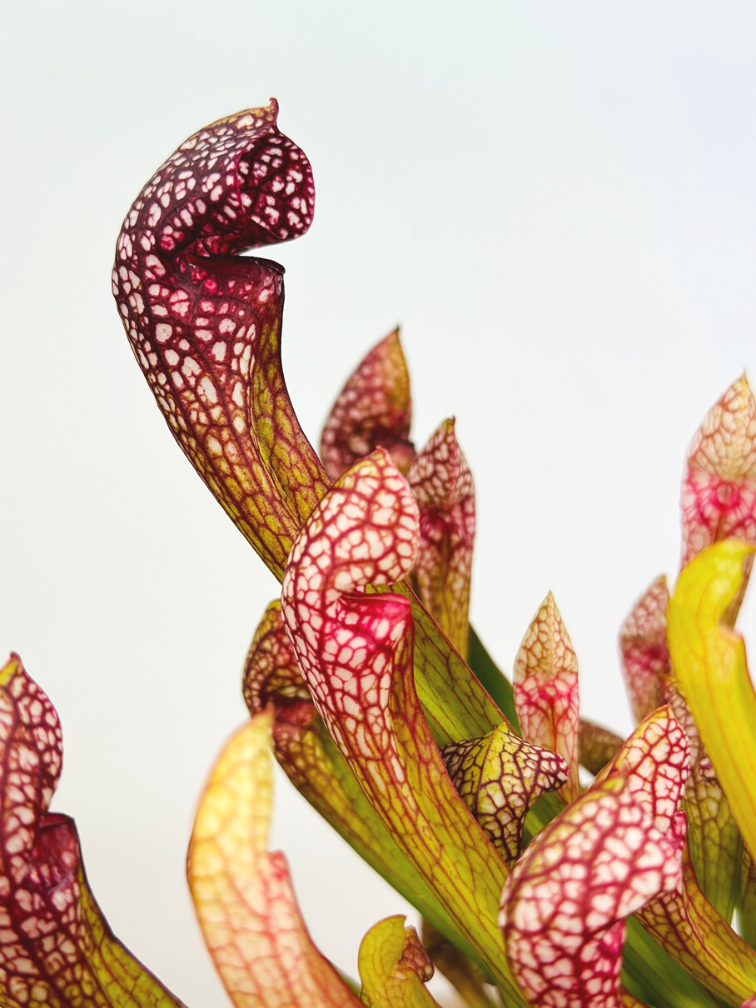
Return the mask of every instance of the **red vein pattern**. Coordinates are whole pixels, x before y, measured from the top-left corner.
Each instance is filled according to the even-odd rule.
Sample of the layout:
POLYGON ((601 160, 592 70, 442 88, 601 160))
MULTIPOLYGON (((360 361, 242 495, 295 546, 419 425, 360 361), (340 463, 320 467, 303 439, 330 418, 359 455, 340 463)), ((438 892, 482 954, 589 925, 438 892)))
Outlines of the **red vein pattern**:
POLYGON ((756 989, 756 953, 731 928, 727 922, 706 899, 698 886, 687 849, 685 816, 680 814, 676 827, 681 839, 683 859, 681 884, 679 888, 660 895, 645 906, 638 915, 645 929, 661 943, 666 951, 685 967, 691 975, 700 981, 712 992, 727 1001, 742 999, 756 989))
POLYGON ((704 754, 696 726, 684 700, 673 684, 666 635, 666 613, 669 596, 665 577, 661 577, 638 599, 620 632, 620 651, 625 681, 634 715, 639 721, 663 703, 668 703, 687 734, 691 753, 691 770, 683 803, 688 820, 688 842, 696 876, 707 898, 728 921, 733 911, 740 853, 739 836, 722 789, 713 777, 708 759, 704 754))
MULTIPOLYGON (((686 563, 711 543, 731 536, 756 544, 756 403, 744 374, 731 385, 707 414, 695 435, 688 451, 682 489, 682 521, 683 529, 682 562, 686 563)), ((688 841, 696 875, 707 898, 727 920, 731 917, 738 887, 740 839, 727 799, 710 770, 710 763, 700 743, 698 732, 682 698, 669 683, 664 694, 686 727, 694 754, 692 773, 684 802, 688 820, 688 841)), ((733 626, 744 594, 753 561, 750 556, 744 565, 744 575, 740 590, 724 617, 726 623, 733 626)))
POLYGON ((436 1003, 424 985, 434 974, 433 965, 414 928, 404 926, 406 920, 401 914, 381 920, 369 930, 361 943, 358 959, 359 972, 362 983, 361 998, 366 1008, 433 1008, 436 1003))
MULTIPOLYGON (((704 418, 689 447, 682 487, 683 566, 711 543, 734 537, 756 546, 756 401, 743 374, 725 392, 704 418)), ((711 771, 709 760, 700 744, 692 716, 681 713, 686 701, 670 692, 670 700, 685 724, 698 755, 686 796, 685 807, 688 818, 690 852, 698 879, 707 898, 728 921, 731 917, 737 895, 741 844, 739 833, 726 797, 711 771)), ((745 593, 753 563, 753 556, 744 561, 742 585, 722 619, 733 627, 745 593)))
MULTIPOLYGON (((411 417, 411 401, 409 379, 397 329, 370 351, 346 383, 325 426, 321 443, 321 455, 329 472, 334 479, 357 460, 380 446, 387 449, 395 465, 404 474, 415 454, 412 442, 408 441, 411 417)), ((415 652, 418 691, 436 737, 441 743, 491 729, 500 721, 500 713, 468 668, 440 637, 426 610, 408 594, 412 602, 416 633, 415 652), (450 703, 439 703, 441 696, 448 696, 450 703)), ((468 642, 456 633, 455 646, 464 656, 468 642)))
POLYGON ((467 652, 471 569, 475 524, 475 499, 472 475, 456 439, 454 419, 443 422, 413 461, 407 478, 418 505, 420 514, 420 546, 412 576, 422 602, 444 631, 452 644, 464 658, 467 652))
POLYGON ((737 895, 740 870, 741 846, 740 833, 734 820, 729 804, 701 742, 693 717, 684 699, 670 679, 664 685, 664 697, 687 734, 691 752, 691 771, 682 804, 687 817, 687 840, 695 875, 707 899, 727 921, 731 919, 737 895))
POLYGON ((87 886, 74 822, 69 817, 47 811, 59 778, 62 760, 62 735, 57 713, 45 693, 29 678, 17 656, 13 656, 0 672, 0 1003, 6 1008, 67 1008, 80 1005, 95 1008, 181 1008, 181 1004, 115 940, 87 886))
MULTIPOLYGON (((174 436, 217 499, 276 576, 281 579, 290 547, 302 523, 331 482, 301 430, 288 398, 280 364, 280 335, 283 294, 282 268, 268 260, 235 256, 242 249, 291 239, 306 230, 312 218, 313 194, 311 170, 305 155, 277 130, 277 103, 218 121, 188 139, 143 189, 126 218, 118 243, 113 288, 132 347, 174 436)), ((489 697, 439 634, 420 606, 416 606, 418 673, 423 700, 443 741, 488 730, 501 720, 489 697), (453 689, 457 696, 452 705, 439 701, 453 689)), ((384 401, 395 404, 394 434, 405 438, 410 413, 408 380, 398 341, 390 335, 380 353, 384 401)))
POLYGON ((235 1008, 360 1008, 360 1002, 313 943, 300 914, 284 854, 266 851, 272 804, 272 767, 268 751, 272 714, 263 711, 231 737, 213 769, 198 810, 188 856, 187 872, 197 915, 211 956, 235 1008))
POLYGON ((397 328, 370 350, 346 382, 333 407, 322 432, 320 454, 329 476, 335 480, 356 461, 380 447, 387 450, 397 468, 405 474, 414 455, 414 448, 409 438, 412 411, 409 377, 397 328))
POLYGON ((690 745, 683 727, 678 721, 670 707, 665 705, 648 716, 625 742, 615 758, 596 779, 596 785, 611 776, 624 775, 629 789, 637 801, 643 804, 652 817, 654 827, 663 834, 671 829, 677 816, 690 772, 690 745))
MULTIPOLYGON (((696 770, 703 759, 705 763, 707 777, 714 774, 708 757, 704 756, 704 751, 699 734, 692 715, 682 695, 670 677, 663 685, 663 700, 669 706, 677 720, 686 733, 690 747, 691 759, 691 768, 696 770)), ((715 776, 711 779, 716 780, 715 776)))
POLYGON ((283 268, 269 260, 238 257, 243 250, 292 239, 304 233, 311 223, 314 199, 311 169, 305 154, 276 128, 277 105, 273 100, 268 107, 244 111, 208 126, 184 142, 143 188, 124 222, 117 244, 113 289, 132 348, 173 435, 206 484, 267 565, 280 579, 288 551, 301 523, 328 486, 329 480, 298 424, 289 400, 280 366, 280 337, 283 302, 283 268))
POLYGON ((556 790, 567 782, 569 774, 567 764, 560 756, 524 741, 506 722, 485 737, 447 745, 441 752, 448 772, 460 796, 491 841, 509 864, 517 859, 521 851, 524 820, 529 808, 544 791, 556 790))
MULTIPOLYGON (((302 433, 288 399, 280 365, 280 326, 283 295, 282 268, 269 260, 244 258, 231 254, 246 248, 295 237, 310 225, 313 202, 312 172, 305 156, 276 127, 277 105, 272 104, 219 121, 188 139, 145 187, 127 216, 118 244, 114 274, 114 292, 132 347, 176 439, 229 515, 279 580, 301 523, 330 484, 329 478, 302 433)), ((427 710, 444 741, 488 730, 500 720, 496 707, 419 606, 415 606, 419 684, 427 710), (457 698, 450 704, 439 701, 453 689, 457 698)), ((407 377, 398 342, 389 337, 381 354, 387 381, 397 399, 400 430, 409 422, 409 390, 402 391, 402 371, 407 377)))
MULTIPOLYGON (((706 899, 698 885, 688 852, 685 815, 679 813, 673 820, 673 831, 679 839, 682 857, 681 884, 649 902, 638 914, 644 926, 688 972, 725 999, 744 997, 756 984, 756 956, 732 930, 727 922, 706 899)), ((647 717, 602 776, 630 771, 635 799, 645 804, 654 816, 660 829, 665 829, 680 799, 678 766, 690 766, 691 759, 688 733, 671 706, 666 705, 647 717)), ((683 793, 689 804, 691 777, 687 778, 683 793)), ((686 707, 682 709, 687 718, 691 717, 686 707)))
POLYGON ((243 679, 243 695, 250 714, 254 716, 271 704, 275 706, 277 715, 291 711, 296 721, 302 720, 296 713, 303 702, 309 706, 310 714, 305 716, 305 722, 310 720, 316 713, 312 704, 310 692, 298 668, 295 656, 281 620, 279 599, 269 604, 255 633, 246 658, 243 679))
MULTIPOLYGON (((736 896, 741 842, 728 803, 700 743, 698 731, 684 701, 672 684, 666 637, 666 608, 669 598, 664 579, 659 579, 636 605, 621 633, 621 649, 631 703, 637 718, 661 700, 670 703, 688 735, 692 751, 692 768, 684 803, 688 821, 688 839, 694 871, 707 898, 728 921, 731 916, 736 896)), ((734 382, 706 415, 689 448, 682 488, 683 565, 712 542, 731 536, 754 542, 756 528, 756 404, 745 375, 734 382)), ((733 626, 747 583, 753 558, 747 559, 740 591, 725 616, 725 621, 733 626)))
MULTIPOLYGON (((725 392, 717 403, 709 410, 694 437, 688 450, 681 494, 682 522, 682 567, 707 546, 727 538, 736 538, 756 546, 756 402, 744 373, 725 392)), ((744 565, 744 575, 740 590, 725 617, 725 622, 734 625, 748 582, 754 559, 749 556, 744 565)))
POLYGON ((678 888, 681 876, 681 839, 673 829, 688 770, 687 741, 683 731, 665 709, 651 724, 644 722, 601 776, 533 840, 512 870, 503 891, 500 919, 512 971, 534 1008, 618 1008, 626 1002, 619 981, 627 917, 658 894, 678 888))
POLYGON ((365 797, 340 752, 334 745, 311 700, 310 693, 299 672, 294 654, 280 616, 280 603, 276 601, 268 607, 253 640, 246 660, 243 691, 248 708, 253 716, 269 705, 274 707, 273 745, 276 758, 290 780, 305 798, 362 857, 427 918, 462 947, 466 946, 432 891, 407 859, 365 797))
POLYGON ((743 374, 727 390, 707 414, 695 435, 688 451, 682 494, 683 541, 682 566, 712 543, 727 538, 737 538, 756 545, 756 403, 746 378, 743 374))
POLYGON ((740 853, 739 835, 723 792, 713 775, 708 757, 704 753, 696 726, 684 700, 673 684, 666 635, 666 613, 669 596, 665 577, 659 577, 637 601, 620 631, 620 652, 625 681, 633 712, 637 720, 641 720, 662 703, 668 703, 687 734, 691 752, 691 770, 683 804, 688 820, 688 842, 696 876, 707 898, 726 919, 731 919, 735 899, 740 853))
POLYGON ((670 672, 670 662, 666 639, 666 611, 669 599, 666 577, 658 578, 634 604, 620 631, 620 653, 625 682, 632 711, 638 723, 663 703, 663 685, 670 672))
POLYGON ((532 622, 524 638, 515 662, 513 679, 514 699, 524 738, 534 744, 550 750, 563 757, 569 769, 569 780, 560 792, 566 801, 572 801, 580 792, 578 773, 579 727, 579 694, 577 657, 553 597, 550 591, 532 622))
MULTIPOLYGON (((338 746, 348 750, 344 730, 353 735, 366 705, 373 706, 388 698, 392 656, 411 624, 407 601, 398 596, 384 595, 372 598, 358 594, 367 584, 390 585, 400 581, 413 567, 418 547, 418 511, 406 483, 381 448, 358 463, 340 479, 311 518, 292 551, 283 582, 281 611, 301 670, 317 706, 338 746), (333 673, 326 681, 322 670, 333 669, 333 673), (357 695, 365 694, 362 704, 356 702, 357 695)), ((385 754, 387 767, 396 771, 396 753, 383 751, 388 741, 385 731, 376 741, 384 744, 376 751, 365 736, 361 756, 375 760, 385 754)))
POLYGON ((366 584, 388 585, 405 577, 414 563, 419 541, 417 506, 407 484, 381 448, 349 469, 316 509, 294 546, 283 582, 282 615, 300 667, 321 716, 368 799, 412 864, 417 868, 478 958, 517 1005, 521 1001, 503 960, 500 934, 496 934, 495 911, 506 874, 505 866, 456 793, 419 706, 413 683, 413 625, 409 600, 394 594, 364 594, 366 584))

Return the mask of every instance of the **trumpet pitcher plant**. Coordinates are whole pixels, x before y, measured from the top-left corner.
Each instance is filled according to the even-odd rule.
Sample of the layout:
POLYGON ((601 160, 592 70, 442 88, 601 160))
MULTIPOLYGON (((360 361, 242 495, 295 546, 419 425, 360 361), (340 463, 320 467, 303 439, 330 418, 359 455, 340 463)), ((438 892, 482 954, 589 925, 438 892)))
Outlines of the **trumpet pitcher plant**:
MULTIPOLYGON (((316 452, 298 424, 281 369, 284 269, 271 260, 241 254, 301 236, 313 220, 314 186, 307 156, 277 127, 277 104, 220 119, 186 140, 145 185, 127 215, 117 243, 112 289, 132 349, 176 442, 241 533, 282 585, 253 634, 242 677, 249 719, 227 742, 203 790, 189 847, 188 880, 206 946, 235 1008, 430 1008, 436 1003, 426 984, 437 968, 470 1008, 756 1007, 756 700, 736 622, 756 547, 756 402, 743 375, 707 414, 689 449, 683 478, 681 568, 671 598, 664 578, 655 580, 632 607, 619 635, 621 665, 637 727, 627 739, 580 718, 578 656, 553 596, 533 601, 534 615, 508 678, 490 658, 468 618, 476 491, 451 418, 443 420, 424 448, 412 442, 410 385, 398 332, 391 332, 364 357, 335 400, 316 452), (377 922, 362 940, 355 981, 319 953, 300 914, 284 854, 267 849, 272 809, 272 757, 313 807, 420 915, 419 933, 399 915, 377 922)), ((48 808, 62 767, 61 729, 50 701, 13 655, 0 674, 0 1001, 3 1008, 182 1005, 113 935, 87 884, 74 824, 48 808)))

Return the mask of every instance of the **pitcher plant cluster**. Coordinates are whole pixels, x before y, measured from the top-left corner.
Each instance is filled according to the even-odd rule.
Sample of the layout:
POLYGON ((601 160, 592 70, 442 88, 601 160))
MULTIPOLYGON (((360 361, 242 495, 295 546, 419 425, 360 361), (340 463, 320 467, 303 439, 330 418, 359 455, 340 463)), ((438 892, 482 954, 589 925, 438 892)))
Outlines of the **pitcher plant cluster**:
MULTIPOLYGON (((243 691, 250 718, 229 740, 205 785, 189 847, 188 879, 206 945, 235 1008, 430 1008, 436 1003, 425 984, 437 968, 470 1008, 756 1007, 756 700, 736 622, 756 547, 756 402, 743 375, 707 414, 687 453, 682 492, 682 564, 673 595, 658 578, 635 603, 619 633, 621 662, 637 727, 627 740, 580 718, 577 656, 552 594, 537 608, 508 678, 496 667, 468 620, 476 500, 472 477, 449 418, 418 451, 410 438, 410 385, 397 331, 370 350, 344 386, 325 425, 318 454, 300 429, 281 370, 283 267, 242 252, 295 238, 309 229, 315 204, 312 172, 305 154, 278 130, 276 102, 213 123, 184 142, 140 191, 118 237, 113 290, 132 349, 175 439, 213 495, 282 586, 255 631, 244 668, 243 691), (399 914, 376 923, 362 940, 355 982, 320 954, 301 919, 284 854, 267 850, 272 804, 271 751, 295 787, 362 857, 420 912, 420 935, 399 914)), ((48 809, 61 769, 61 729, 52 703, 13 655, 0 674, 0 1007, 5 1008, 173 1008, 181 1004, 113 935, 87 884, 74 822, 48 809)))

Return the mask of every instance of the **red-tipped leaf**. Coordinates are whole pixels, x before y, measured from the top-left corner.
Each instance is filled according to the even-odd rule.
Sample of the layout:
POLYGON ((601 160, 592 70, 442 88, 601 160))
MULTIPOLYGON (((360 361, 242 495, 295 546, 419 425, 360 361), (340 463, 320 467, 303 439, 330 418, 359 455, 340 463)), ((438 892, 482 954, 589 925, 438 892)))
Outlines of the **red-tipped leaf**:
POLYGON ((57 714, 48 697, 28 675, 16 655, 0 671, 0 1004, 5 1008, 65 1008, 95 1004, 101 1008, 183 1008, 181 1004, 114 937, 87 885, 75 825, 69 817, 47 811, 59 778, 62 759, 62 736, 57 714))
POLYGON ((689 448, 682 493, 683 531, 683 565, 712 543, 727 538, 738 538, 750 543, 756 543, 756 404, 746 376, 742 375, 726 391, 706 415, 689 448))
POLYGON ((379 447, 387 449, 399 471, 406 472, 414 455, 414 449, 409 437, 412 410, 409 377, 397 328, 371 349, 349 378, 337 398, 322 432, 320 454, 329 476, 335 480, 356 461, 379 447))
POLYGON ((420 516, 420 545, 412 576, 421 600, 462 656, 466 656, 469 630, 469 609, 472 556, 475 527, 475 499, 472 475, 456 438, 453 419, 444 421, 412 463, 407 478, 418 505, 420 516))
POLYGON ((569 779, 560 792, 566 801, 571 801, 581 792, 578 776, 579 718, 579 694, 577 657, 553 596, 550 592, 534 618, 523 641, 515 662, 513 679, 515 703, 524 739, 563 756, 569 771, 569 779))
POLYGON ((670 670, 669 654, 666 641, 666 610, 669 600, 666 578, 662 576, 655 581, 635 603, 620 631, 620 653, 625 682, 634 716, 638 723, 663 703, 663 687, 670 670))

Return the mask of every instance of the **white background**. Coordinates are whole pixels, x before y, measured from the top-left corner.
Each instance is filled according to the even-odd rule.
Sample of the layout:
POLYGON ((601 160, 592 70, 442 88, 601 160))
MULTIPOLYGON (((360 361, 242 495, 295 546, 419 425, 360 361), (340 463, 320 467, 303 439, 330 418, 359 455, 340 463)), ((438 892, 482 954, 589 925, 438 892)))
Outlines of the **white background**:
MULTIPOLYGON (((756 367, 756 121, 756 10, 752 3, 469 3, 188 0, 39 0, 8 5, 2 22, 2 224, 0 649, 16 649, 58 707, 65 731, 66 770, 53 806, 76 816, 93 888, 117 934, 193 1008, 227 1003, 199 939, 183 877, 183 861, 198 789, 224 738, 246 716, 239 690, 240 666, 255 624, 277 585, 210 496, 173 442, 128 348, 108 290, 113 247, 121 219, 144 181, 185 136, 222 115, 278 97, 281 128, 308 152, 319 192, 315 223, 306 238, 267 253, 287 267, 284 360, 293 402, 313 439, 342 381, 363 353, 399 321, 414 383, 416 440, 421 443, 451 413, 478 483, 479 527, 473 606, 475 622, 496 658, 509 669, 530 617, 552 588, 581 660, 583 712, 621 731, 630 727, 617 665, 615 634, 634 597, 661 571, 674 575, 679 552, 678 493, 684 450, 704 412, 745 366, 756 367)), ((282 782, 273 840, 288 852, 306 918, 323 950, 354 974, 358 941, 371 922, 403 907, 282 782)))

